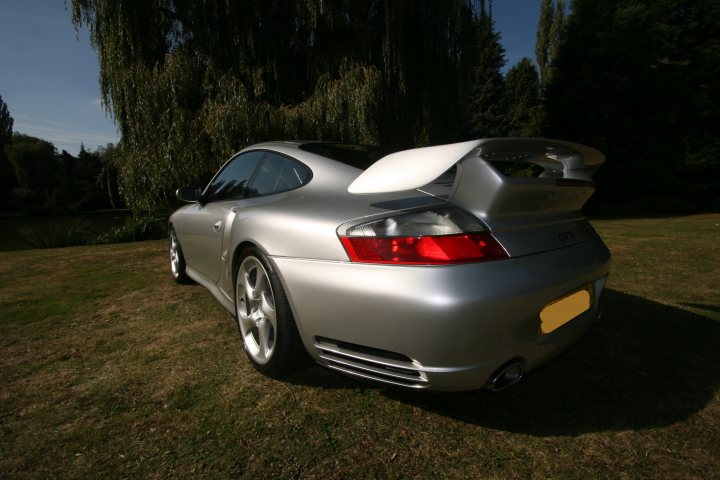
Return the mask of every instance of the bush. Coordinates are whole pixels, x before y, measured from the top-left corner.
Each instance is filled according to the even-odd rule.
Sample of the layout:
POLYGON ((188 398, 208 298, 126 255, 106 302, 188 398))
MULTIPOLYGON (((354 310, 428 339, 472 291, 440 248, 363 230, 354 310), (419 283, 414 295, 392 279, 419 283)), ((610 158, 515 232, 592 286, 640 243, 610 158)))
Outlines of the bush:
POLYGON ((90 221, 81 219, 77 219, 69 221, 66 219, 58 219, 57 221, 41 227, 28 227, 17 230, 21 236, 31 248, 55 248, 80 245, 86 245, 95 243, 95 239, 92 233, 90 221))
POLYGON ((97 243, 119 243, 158 239, 164 238, 167 233, 167 218, 158 216, 149 215, 138 217, 129 217, 123 226, 112 228, 109 232, 102 234, 97 237, 97 243))

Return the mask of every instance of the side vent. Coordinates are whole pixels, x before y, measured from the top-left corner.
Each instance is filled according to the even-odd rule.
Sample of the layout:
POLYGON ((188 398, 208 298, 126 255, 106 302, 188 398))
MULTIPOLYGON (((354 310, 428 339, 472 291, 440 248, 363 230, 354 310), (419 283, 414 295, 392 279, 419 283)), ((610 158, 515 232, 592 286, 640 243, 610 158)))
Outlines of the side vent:
POLYGON ((427 386, 427 379, 420 364, 401 354, 397 353, 330 339, 323 337, 315 337, 314 345, 326 366, 349 375, 387 384, 413 388, 423 388, 427 386))

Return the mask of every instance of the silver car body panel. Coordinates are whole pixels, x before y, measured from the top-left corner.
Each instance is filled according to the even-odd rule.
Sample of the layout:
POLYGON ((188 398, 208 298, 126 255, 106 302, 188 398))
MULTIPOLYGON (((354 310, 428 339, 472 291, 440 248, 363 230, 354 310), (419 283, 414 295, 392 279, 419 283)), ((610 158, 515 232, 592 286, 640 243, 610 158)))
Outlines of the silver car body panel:
MULTIPOLYGON (((261 249, 274 265, 283 284, 307 353, 321 364, 354 376, 406 387, 440 390, 464 390, 482 387, 492 372, 509 360, 519 359, 529 371, 575 343, 600 314, 598 303, 609 269, 610 253, 579 210, 592 192, 592 184, 584 175, 603 161, 593 149, 563 142, 536 139, 520 140, 536 157, 544 147, 565 148, 561 171, 544 178, 517 179, 505 177, 481 156, 483 145, 488 153, 512 151, 512 139, 502 139, 494 144, 488 141, 465 142, 452 153, 461 157, 456 176, 447 181, 432 183, 420 174, 413 181, 417 189, 359 194, 350 193, 347 188, 363 174, 361 170, 300 149, 301 143, 274 142, 257 145, 241 151, 269 150, 295 158, 313 171, 312 179, 305 186, 287 192, 239 200, 186 204, 169 218, 183 248, 188 276, 209 289, 223 306, 234 315, 234 273, 242 245, 251 244, 261 249), (352 263, 338 238, 348 226, 407 210, 449 206, 460 206, 483 222, 511 256, 506 260, 456 265, 412 266, 352 263), (548 303, 587 286, 593 291, 591 309, 549 334, 541 334, 539 313, 548 303), (558 179, 571 179, 577 183, 559 184, 558 179)), ((448 158, 439 174, 460 160, 448 158)), ((556 165, 550 153, 547 165, 556 165)))

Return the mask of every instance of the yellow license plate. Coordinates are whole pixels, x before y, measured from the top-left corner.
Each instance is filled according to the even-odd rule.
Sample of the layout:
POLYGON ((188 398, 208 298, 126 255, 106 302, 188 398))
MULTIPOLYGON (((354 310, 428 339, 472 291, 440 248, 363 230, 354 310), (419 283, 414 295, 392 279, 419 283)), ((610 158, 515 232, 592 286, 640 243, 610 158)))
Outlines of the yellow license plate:
POLYGON ((590 288, 588 287, 573 293, 549 303, 543 309, 540 313, 541 325, 541 329, 542 333, 549 333, 555 330, 584 312, 590 309, 592 298, 590 288))

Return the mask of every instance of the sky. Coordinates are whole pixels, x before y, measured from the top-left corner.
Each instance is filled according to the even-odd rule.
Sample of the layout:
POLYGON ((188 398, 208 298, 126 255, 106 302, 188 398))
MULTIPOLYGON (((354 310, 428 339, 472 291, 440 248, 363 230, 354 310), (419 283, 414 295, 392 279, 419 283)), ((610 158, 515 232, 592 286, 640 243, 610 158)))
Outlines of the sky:
MULTIPOLYGON (((0 94, 14 120, 14 131, 51 141, 59 151, 65 150, 76 155, 83 144, 88 151, 119 141, 118 130, 111 117, 101 106, 98 79, 99 71, 96 52, 91 48, 87 30, 76 32, 64 0, 0 0, 0 94)), ((535 31, 539 13, 540 0, 494 0, 493 12, 496 28, 500 33, 507 61, 505 71, 526 56, 534 60, 535 31)))

